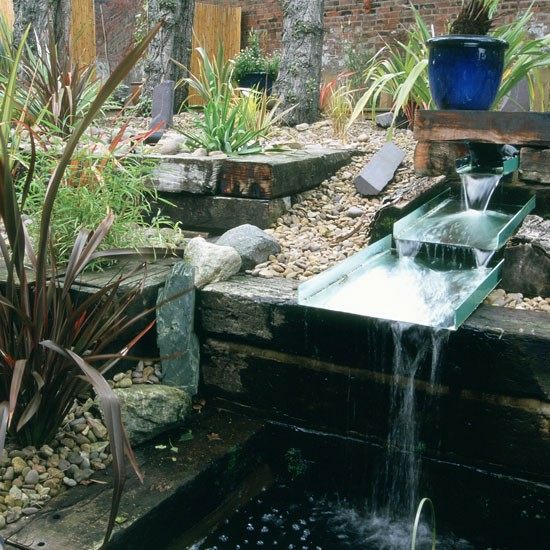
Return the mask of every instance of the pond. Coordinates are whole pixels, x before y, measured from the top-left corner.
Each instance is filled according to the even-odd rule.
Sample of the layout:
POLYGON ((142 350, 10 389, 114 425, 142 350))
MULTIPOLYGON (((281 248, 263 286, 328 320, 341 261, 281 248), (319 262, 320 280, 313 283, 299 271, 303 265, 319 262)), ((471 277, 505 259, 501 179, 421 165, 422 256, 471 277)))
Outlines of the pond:
MULTIPOLYGON (((239 489, 201 523, 189 531, 176 535, 168 546, 168 550, 214 550, 259 547, 311 550, 345 548, 372 550, 397 550, 410 548, 414 517, 389 518, 378 500, 376 486, 385 463, 386 453, 381 447, 356 440, 274 426, 270 426, 263 435, 261 454, 262 463, 239 489)), ((546 548, 545 543, 550 535, 549 506, 550 487, 540 483, 515 478, 503 472, 489 472, 470 466, 462 466, 425 457, 422 462, 420 497, 429 496, 434 503, 437 525, 437 548, 467 550, 528 548, 533 550, 546 548)), ((425 509, 416 548, 431 548, 431 529, 429 511, 425 509)))

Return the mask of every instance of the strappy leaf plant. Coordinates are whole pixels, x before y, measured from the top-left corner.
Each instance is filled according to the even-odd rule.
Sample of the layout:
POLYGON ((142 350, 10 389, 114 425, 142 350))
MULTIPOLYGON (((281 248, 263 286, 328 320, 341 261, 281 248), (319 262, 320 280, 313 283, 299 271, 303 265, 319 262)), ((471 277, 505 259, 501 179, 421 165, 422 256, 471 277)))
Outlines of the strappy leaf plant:
POLYGON ((223 45, 219 44, 215 57, 211 59, 203 48, 196 48, 200 58, 199 73, 182 80, 189 86, 191 96, 193 92, 204 101, 202 115, 196 115, 194 121, 195 131, 179 130, 186 136, 189 147, 204 148, 208 151, 222 151, 228 154, 246 154, 260 151, 259 140, 267 136, 274 125, 290 111, 277 112, 277 108, 280 103, 276 100, 271 100, 263 93, 256 90, 243 90, 233 85, 233 63, 225 58, 223 45))
POLYGON ((132 464, 137 475, 141 476, 122 423, 118 399, 103 376, 140 338, 148 328, 143 329, 117 354, 105 354, 106 346, 145 315, 127 318, 127 307, 139 288, 122 297, 118 292, 124 279, 116 279, 85 299, 78 301, 71 291, 79 275, 94 257, 95 251, 113 223, 113 215, 110 211, 96 229, 79 231, 66 265, 58 266, 50 253, 50 235, 52 214, 59 188, 81 137, 110 95, 140 57, 157 31, 157 26, 125 58, 101 88, 68 138, 65 146, 49 177, 41 214, 40 229, 36 246, 31 245, 22 217, 29 190, 35 176, 35 155, 32 131, 30 162, 24 167, 17 160, 20 130, 24 128, 25 106, 17 105, 16 89, 27 32, 15 52, 10 72, 5 81, 0 108, 0 220, 4 228, 0 238, 0 260, 3 279, 0 283, 0 453, 4 446, 6 434, 22 444, 39 446, 52 438, 78 395, 91 386, 98 395, 108 431, 113 462, 114 488, 105 541, 109 538, 113 528, 125 480, 125 456, 132 464), (22 190, 18 195, 16 178, 23 178, 22 190))

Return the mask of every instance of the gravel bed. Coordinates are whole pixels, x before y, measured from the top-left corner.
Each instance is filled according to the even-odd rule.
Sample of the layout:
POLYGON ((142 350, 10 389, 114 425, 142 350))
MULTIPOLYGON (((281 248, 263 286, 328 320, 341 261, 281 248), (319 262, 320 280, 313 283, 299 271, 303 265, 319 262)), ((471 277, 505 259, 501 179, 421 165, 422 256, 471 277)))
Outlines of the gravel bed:
MULTIPOLYGON (((75 402, 54 440, 48 444, 37 448, 33 446, 22 447, 12 443, 7 444, 0 459, 0 529, 24 516, 29 516, 38 512, 51 498, 76 485, 94 483, 94 474, 98 471, 103 470, 112 462, 107 430, 101 419, 101 414, 96 400, 89 398, 82 402, 75 402)), ((108 380, 110 387, 125 388, 137 384, 151 384, 160 383, 162 376, 159 363, 140 361, 135 368, 122 373, 115 374, 112 380, 108 380)))
POLYGON ((548 312, 550 312, 550 297, 545 298, 538 296, 532 298, 524 297, 522 293, 508 293, 504 290, 499 288, 492 291, 487 297, 484 302, 485 304, 495 306, 512 308, 526 310, 538 310, 548 312))

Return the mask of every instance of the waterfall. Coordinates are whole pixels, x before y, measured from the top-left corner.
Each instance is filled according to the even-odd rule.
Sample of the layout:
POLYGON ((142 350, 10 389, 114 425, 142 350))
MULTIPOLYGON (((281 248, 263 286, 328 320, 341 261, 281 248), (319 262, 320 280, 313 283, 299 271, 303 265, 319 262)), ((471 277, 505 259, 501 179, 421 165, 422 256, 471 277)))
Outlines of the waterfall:
POLYGON ((462 186, 464 200, 466 209, 471 209, 485 212, 494 191, 502 178, 501 174, 484 174, 469 173, 460 175, 462 186))

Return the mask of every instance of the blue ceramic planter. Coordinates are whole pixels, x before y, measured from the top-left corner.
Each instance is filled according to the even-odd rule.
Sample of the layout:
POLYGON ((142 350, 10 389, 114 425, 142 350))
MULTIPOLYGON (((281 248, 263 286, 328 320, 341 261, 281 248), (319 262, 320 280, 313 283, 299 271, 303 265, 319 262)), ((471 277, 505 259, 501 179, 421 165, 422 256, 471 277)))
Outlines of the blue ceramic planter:
POLYGON ((504 65, 504 53, 508 45, 504 40, 486 36, 464 35, 450 35, 430 39, 427 43, 429 50, 429 64, 428 68, 430 89, 435 103, 439 109, 476 110, 489 110, 495 99, 501 81, 504 65))

